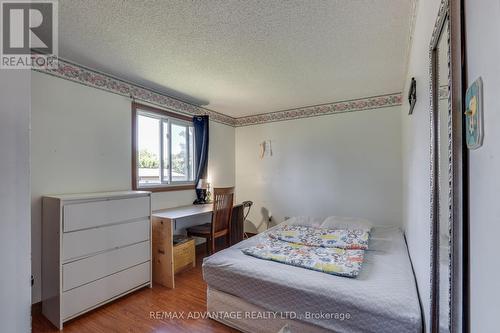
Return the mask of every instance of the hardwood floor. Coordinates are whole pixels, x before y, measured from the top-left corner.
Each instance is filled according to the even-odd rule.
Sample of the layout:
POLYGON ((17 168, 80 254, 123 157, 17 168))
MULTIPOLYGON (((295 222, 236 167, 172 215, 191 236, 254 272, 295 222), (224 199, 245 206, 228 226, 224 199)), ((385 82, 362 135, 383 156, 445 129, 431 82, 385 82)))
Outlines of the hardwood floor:
MULTIPOLYGON (((188 312, 197 313, 202 313, 206 311, 206 285, 202 278, 201 263, 205 254, 203 246, 197 248, 197 266, 176 275, 176 289, 169 289, 159 285, 154 285, 152 289, 146 288, 142 289, 72 320, 64 324, 64 332, 106 333, 113 332, 199 332, 239 332, 211 319, 197 319, 187 318, 188 312), (166 313, 170 312, 184 317, 170 319, 163 316, 165 318, 151 318, 151 312, 161 312, 166 313)), ((32 326, 33 332, 59 332, 50 322, 41 315, 39 310, 33 309, 32 326)))

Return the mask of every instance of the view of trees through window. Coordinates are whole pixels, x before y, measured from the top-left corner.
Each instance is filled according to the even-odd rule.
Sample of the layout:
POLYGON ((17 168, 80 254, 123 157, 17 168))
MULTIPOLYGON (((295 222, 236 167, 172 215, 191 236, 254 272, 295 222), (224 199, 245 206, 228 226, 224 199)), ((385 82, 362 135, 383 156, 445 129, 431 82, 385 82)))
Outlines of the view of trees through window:
POLYGON ((172 134, 172 152, 171 156, 172 170, 172 178, 185 178, 187 175, 187 158, 186 135, 185 131, 186 127, 172 124, 171 128, 172 134))
POLYGON ((159 168, 159 158, 157 155, 150 151, 146 148, 139 151, 139 168, 155 169, 159 168))
POLYGON ((181 121, 167 117, 138 113, 137 118, 137 132, 138 152, 137 150, 138 185, 143 187, 153 185, 169 184, 179 182, 189 182, 194 180, 194 173, 193 152, 194 141, 193 128, 191 124, 187 122, 181 121))

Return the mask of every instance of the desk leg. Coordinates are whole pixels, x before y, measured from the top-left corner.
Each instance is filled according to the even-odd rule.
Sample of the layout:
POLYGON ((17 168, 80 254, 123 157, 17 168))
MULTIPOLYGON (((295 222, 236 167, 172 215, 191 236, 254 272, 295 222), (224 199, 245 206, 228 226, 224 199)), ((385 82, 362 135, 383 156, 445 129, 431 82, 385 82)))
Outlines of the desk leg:
POLYGON ((169 288, 175 288, 174 276, 173 245, 173 225, 174 221, 167 219, 153 218, 153 242, 152 246, 153 270, 153 280, 154 282, 169 288))

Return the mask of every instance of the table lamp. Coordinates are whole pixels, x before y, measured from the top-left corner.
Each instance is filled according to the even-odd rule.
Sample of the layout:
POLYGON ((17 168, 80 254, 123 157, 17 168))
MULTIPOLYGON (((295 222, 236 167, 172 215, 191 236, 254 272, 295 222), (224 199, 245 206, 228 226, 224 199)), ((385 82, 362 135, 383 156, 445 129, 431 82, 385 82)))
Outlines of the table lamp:
POLYGON ((194 202, 194 204, 203 204, 207 203, 207 192, 209 188, 210 184, 208 183, 207 179, 200 179, 196 187, 196 192, 197 198, 194 202))

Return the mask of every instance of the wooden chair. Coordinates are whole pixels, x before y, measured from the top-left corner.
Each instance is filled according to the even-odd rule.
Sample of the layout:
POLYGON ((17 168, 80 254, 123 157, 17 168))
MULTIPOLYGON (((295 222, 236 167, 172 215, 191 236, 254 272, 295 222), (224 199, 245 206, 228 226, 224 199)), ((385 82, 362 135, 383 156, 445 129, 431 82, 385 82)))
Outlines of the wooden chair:
POLYGON ((187 228, 187 233, 188 237, 200 237, 206 239, 208 255, 210 255, 216 252, 215 240, 221 237, 225 237, 226 245, 228 247, 230 246, 231 222, 233 207, 234 187, 227 188, 214 188, 212 222, 187 228))

